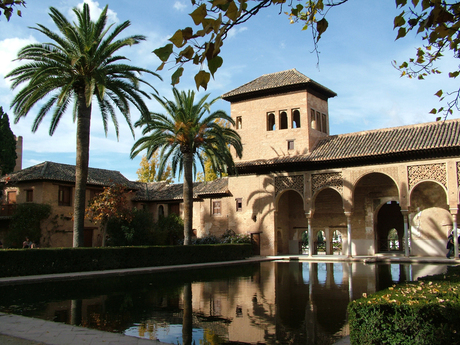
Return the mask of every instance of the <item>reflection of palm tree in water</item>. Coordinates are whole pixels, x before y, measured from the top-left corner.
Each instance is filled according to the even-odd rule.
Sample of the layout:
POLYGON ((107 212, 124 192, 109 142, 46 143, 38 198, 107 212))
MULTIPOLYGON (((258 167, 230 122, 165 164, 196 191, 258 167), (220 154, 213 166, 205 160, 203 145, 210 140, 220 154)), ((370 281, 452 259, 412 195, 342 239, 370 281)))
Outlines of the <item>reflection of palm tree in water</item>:
POLYGON ((193 326, 192 319, 192 287, 191 282, 184 284, 183 296, 183 300, 184 305, 183 312, 183 325, 182 329, 183 345, 191 345, 193 340, 192 333, 193 326))

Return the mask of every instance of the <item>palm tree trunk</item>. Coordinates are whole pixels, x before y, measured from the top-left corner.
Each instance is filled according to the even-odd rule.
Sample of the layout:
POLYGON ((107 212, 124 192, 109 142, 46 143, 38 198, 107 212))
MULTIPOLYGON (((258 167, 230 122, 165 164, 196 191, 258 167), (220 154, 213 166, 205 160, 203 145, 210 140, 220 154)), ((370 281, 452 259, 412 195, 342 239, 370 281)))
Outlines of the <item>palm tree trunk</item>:
POLYGON ((84 229, 86 185, 88 175, 89 155, 90 130, 91 112, 91 105, 86 107, 84 92, 78 95, 78 113, 77 124, 76 159, 75 189, 74 208, 74 219, 73 242, 73 247, 82 247, 84 244, 84 229))
POLYGON ((193 153, 189 152, 184 153, 184 179, 183 190, 184 212, 184 245, 190 245, 191 243, 192 226, 193 210, 193 153))

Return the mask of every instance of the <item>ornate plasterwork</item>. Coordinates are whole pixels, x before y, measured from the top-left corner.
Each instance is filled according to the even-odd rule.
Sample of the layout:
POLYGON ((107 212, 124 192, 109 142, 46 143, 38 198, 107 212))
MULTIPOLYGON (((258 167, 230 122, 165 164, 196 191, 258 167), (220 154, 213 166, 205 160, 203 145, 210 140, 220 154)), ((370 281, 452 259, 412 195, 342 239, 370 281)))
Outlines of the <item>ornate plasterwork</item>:
POLYGON ((384 174, 397 181, 398 173, 398 167, 396 166, 392 166, 388 167, 375 167, 371 169, 365 169, 361 168, 353 169, 351 173, 350 174, 350 181, 349 181, 352 185, 356 185, 359 180, 363 177, 370 174, 375 173, 380 173, 384 174))
POLYGON ((279 176, 275 178, 275 194, 277 195, 281 192, 287 189, 292 189, 300 193, 300 195, 304 196, 304 176, 302 175, 295 175, 293 176, 279 176))
POLYGON ((322 188, 327 187, 332 187, 337 190, 341 194, 343 194, 343 177, 341 172, 332 172, 334 173, 312 174, 312 196, 317 191, 322 188))
POLYGON ((447 188, 447 182, 446 163, 436 163, 434 164, 419 165, 413 166, 408 166, 408 177, 409 189, 412 189, 418 182, 429 180, 433 180, 438 182, 447 188))
POLYGON ((460 187, 460 162, 458 162, 456 163, 457 173, 457 185, 459 185, 460 187))

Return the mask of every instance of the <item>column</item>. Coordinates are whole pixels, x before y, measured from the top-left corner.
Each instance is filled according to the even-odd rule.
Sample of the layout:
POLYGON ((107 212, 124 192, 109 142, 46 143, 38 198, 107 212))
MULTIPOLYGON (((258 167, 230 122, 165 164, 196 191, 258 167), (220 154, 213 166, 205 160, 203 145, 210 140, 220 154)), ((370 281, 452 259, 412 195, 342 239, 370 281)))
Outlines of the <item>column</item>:
POLYGON ((310 215, 307 215, 308 223, 308 230, 309 248, 309 257, 312 257, 313 255, 313 234, 311 224, 311 219, 310 215))
POLYGON ((345 213, 347 220, 347 232, 348 250, 348 257, 352 257, 352 247, 351 228, 351 212, 345 212, 345 213))
POLYGON ((402 216, 403 214, 404 224, 404 235, 405 241, 404 245, 405 251, 405 257, 409 257, 410 256, 410 252, 409 243, 410 243, 409 238, 409 232, 408 211, 406 210, 401 210, 402 216))
POLYGON ((456 212, 452 214, 453 221, 454 241, 454 257, 457 259, 459 256, 459 250, 458 239, 457 220, 457 216, 456 212))

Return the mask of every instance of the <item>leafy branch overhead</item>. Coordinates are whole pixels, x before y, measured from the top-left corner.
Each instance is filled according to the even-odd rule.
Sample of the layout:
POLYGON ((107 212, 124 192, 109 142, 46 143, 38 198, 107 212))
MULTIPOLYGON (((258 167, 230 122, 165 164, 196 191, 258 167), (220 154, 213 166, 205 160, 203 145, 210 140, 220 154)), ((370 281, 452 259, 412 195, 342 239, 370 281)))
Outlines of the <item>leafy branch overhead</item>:
MULTIPOLYGON (((166 45, 153 51, 162 62, 157 70, 162 70, 168 62, 176 66, 171 78, 173 85, 179 84, 186 63, 191 63, 201 67, 195 78, 196 87, 206 89, 210 79, 223 64, 221 52, 225 40, 230 30, 239 25, 244 23, 264 9, 275 6, 279 8, 279 13, 286 14, 291 24, 298 23, 302 25, 302 30, 311 29, 314 50, 318 55, 318 43, 329 26, 326 17, 330 9, 348 2, 348 0, 265 0, 252 1, 246 0, 190 0, 195 9, 190 13, 194 26, 177 30, 166 45)), ((396 7, 404 10, 394 18, 394 27, 397 31, 396 39, 404 38, 411 30, 421 35, 424 45, 417 49, 416 56, 401 64, 393 63, 401 71, 403 76, 422 79, 428 75, 441 73, 433 64, 450 51, 455 58, 459 57, 458 46, 460 38, 459 29, 460 3, 435 0, 395 0, 396 7)), ((432 113, 452 114, 454 108, 459 109, 460 88, 456 91, 447 93, 441 90, 434 95, 447 102, 446 96, 450 97, 446 108, 432 109, 432 113)), ((449 72, 449 78, 456 78, 460 73, 459 69, 449 72)))
MULTIPOLYGON (((405 37, 410 32, 415 30, 417 34, 421 34, 424 45, 418 48, 414 57, 400 64, 393 63, 401 71, 402 75, 411 78, 424 79, 427 75, 440 74, 441 72, 435 65, 436 62, 448 53, 452 54, 454 58, 459 58, 460 30, 460 3, 456 2, 452 3, 433 0, 427 1, 412 0, 410 4, 405 0, 396 0, 397 6, 405 9, 394 19, 394 28, 398 30, 397 39, 405 37)), ((459 102, 460 88, 452 92, 446 92, 440 90, 434 94, 442 101, 449 95, 451 100, 447 100, 447 107, 441 107, 437 109, 432 109, 431 113, 435 114, 442 113, 446 115, 452 114, 454 109, 459 110, 459 102)), ((450 78, 457 78, 460 73, 458 69, 447 72, 450 78)))
MULTIPOLYGON (((19 7, 21 6, 25 7, 26 2, 23 0, 0 0, 0 16, 3 14, 6 18, 9 21, 14 11, 15 6, 19 7)), ((16 12, 18 16, 22 16, 21 10, 19 9, 18 8, 16 12)))

